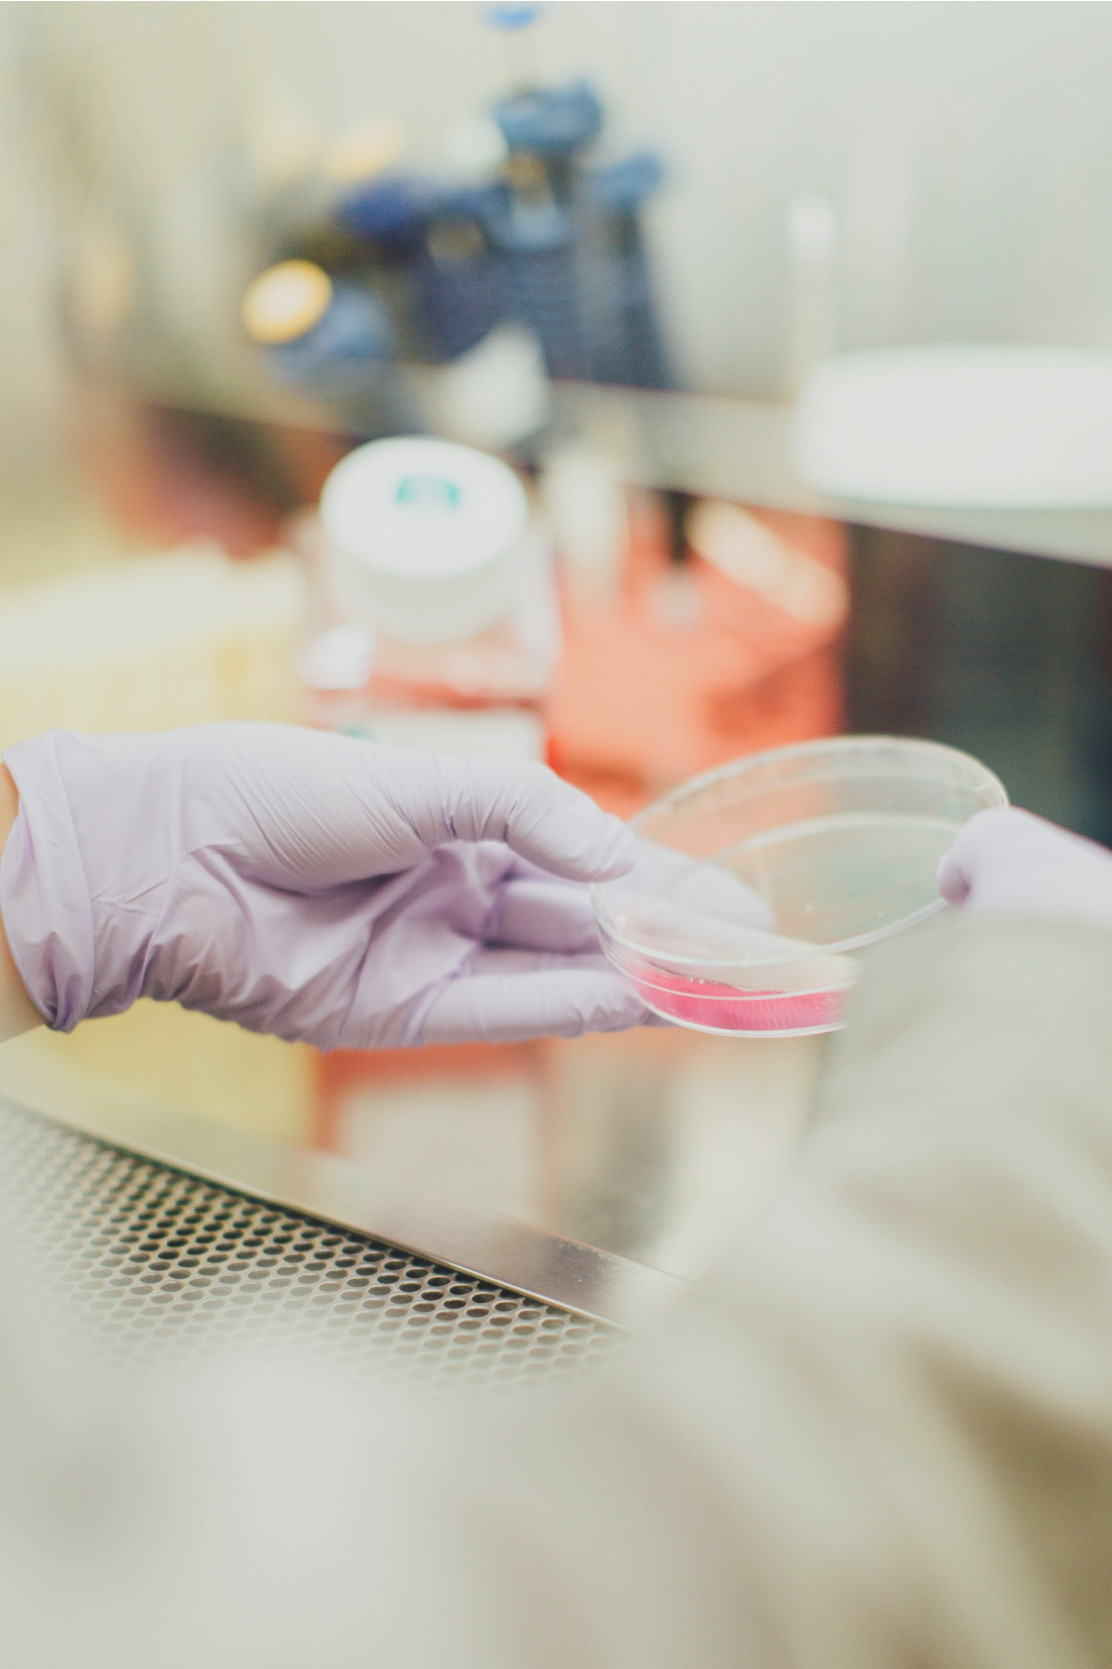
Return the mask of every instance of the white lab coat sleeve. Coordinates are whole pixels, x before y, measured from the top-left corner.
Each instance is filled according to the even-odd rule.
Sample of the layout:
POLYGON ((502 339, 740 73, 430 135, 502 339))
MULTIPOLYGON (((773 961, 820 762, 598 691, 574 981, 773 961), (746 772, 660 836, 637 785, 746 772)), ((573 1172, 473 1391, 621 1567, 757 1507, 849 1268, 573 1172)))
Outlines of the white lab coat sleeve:
POLYGON ((63 1663, 67 1610, 82 1617, 82 1663, 138 1666, 157 1637, 161 1666, 435 1669, 882 1669, 1075 1669, 1112 1663, 1112 1071, 1112 934, 1052 924, 961 922, 918 943, 896 944, 868 971, 846 1032, 833 1043, 808 1138, 793 1175, 727 1260, 600 1381, 557 1406, 478 1415, 400 1417, 349 1393, 257 1375, 191 1386, 129 1434, 132 1458, 109 1472, 131 1480, 85 1507, 82 1535, 9 1539, 9 1613, 28 1667, 63 1663))
POLYGON ((846 1032, 833 1043, 808 1142, 793 1177, 723 1268, 644 1341, 607 1383, 541 1424, 524 1417, 426 1459, 422 1484, 466 1574, 460 1610, 432 1608, 415 1662, 621 1669, 738 1664, 796 1669, 871 1669, 875 1665, 1097 1666, 1112 1663, 1112 935, 1079 927, 962 921, 918 943, 897 944, 868 972, 846 1032))

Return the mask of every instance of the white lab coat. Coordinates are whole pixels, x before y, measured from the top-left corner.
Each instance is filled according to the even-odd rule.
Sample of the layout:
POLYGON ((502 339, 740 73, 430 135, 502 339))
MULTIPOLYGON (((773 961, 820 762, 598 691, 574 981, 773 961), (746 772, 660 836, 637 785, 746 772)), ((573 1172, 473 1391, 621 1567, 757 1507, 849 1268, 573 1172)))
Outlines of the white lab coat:
MULTIPOLYGON (((193 1381, 158 1405, 95 1401, 87 1387, 47 1412, 8 1408, 0 1451, 0 1658, 15 1669, 185 1669, 666 1669, 1035 1669, 1108 1669, 1112 1641, 1112 935, 1078 926, 962 920, 918 945, 894 943, 869 972, 822 1079, 809 1135, 792 1175, 724 1263, 599 1381, 550 1406, 506 1414, 387 1414, 356 1394, 251 1370, 193 1381)), ((0 1391, 11 1400, 29 1381, 14 1355, 20 1320, 9 1313, 0 1391)))

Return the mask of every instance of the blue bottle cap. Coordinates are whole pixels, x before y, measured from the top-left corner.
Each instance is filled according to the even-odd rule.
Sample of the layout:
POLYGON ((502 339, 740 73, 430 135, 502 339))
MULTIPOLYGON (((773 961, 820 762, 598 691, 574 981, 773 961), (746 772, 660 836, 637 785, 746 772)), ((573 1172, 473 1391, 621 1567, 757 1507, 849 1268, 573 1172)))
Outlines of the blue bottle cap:
POLYGON ((505 32, 517 31, 528 27, 538 20, 546 8, 541 4, 490 4, 485 9, 487 21, 494 27, 505 32))
POLYGON ((496 103, 491 111, 511 151, 524 150, 551 157, 568 154, 586 145, 598 135, 603 125, 603 111, 600 101, 587 81, 581 80, 562 87, 532 89, 512 95, 496 103))

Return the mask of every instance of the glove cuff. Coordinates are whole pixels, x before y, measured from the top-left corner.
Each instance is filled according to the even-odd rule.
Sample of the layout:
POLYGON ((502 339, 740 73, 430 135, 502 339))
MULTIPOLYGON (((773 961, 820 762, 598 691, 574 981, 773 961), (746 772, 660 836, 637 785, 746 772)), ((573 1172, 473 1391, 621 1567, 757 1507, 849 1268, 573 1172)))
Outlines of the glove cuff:
POLYGON ((0 907, 12 955, 32 1001, 51 1029, 68 1033, 87 1015, 92 998, 95 942, 92 904, 67 795, 55 752, 56 731, 9 749, 3 756, 19 791, 20 809, 0 859, 0 907))

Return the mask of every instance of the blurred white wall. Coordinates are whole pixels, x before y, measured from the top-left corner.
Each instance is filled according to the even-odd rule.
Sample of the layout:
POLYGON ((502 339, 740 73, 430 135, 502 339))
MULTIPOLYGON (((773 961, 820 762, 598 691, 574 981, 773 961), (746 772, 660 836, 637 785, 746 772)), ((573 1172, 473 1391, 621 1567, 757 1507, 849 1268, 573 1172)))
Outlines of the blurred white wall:
POLYGON ((690 374, 701 387, 771 394, 781 374, 786 328, 783 226, 786 201, 798 190, 828 191, 838 208, 842 228, 839 297, 843 342, 852 346, 927 340, 1022 340, 1112 345, 1112 106, 1106 90, 1112 47, 1112 7, 1081 4, 833 4, 621 6, 637 13, 655 85, 642 87, 636 119, 647 124, 658 107, 661 137, 675 160, 676 190, 660 216, 661 247, 690 374))
MULTIPOLYGON (((829 193, 840 213, 838 308, 843 343, 988 339, 1112 345, 1112 7, 1086 4, 608 3, 562 0, 515 47, 545 80, 589 74, 611 107, 607 150, 648 140, 671 160, 671 185, 652 213, 652 234, 681 370, 692 387, 764 397, 783 392, 788 346, 784 220, 787 201, 800 190, 829 193)), ((0 145, 0 201, 34 221, 25 175, 29 155, 49 175, 63 240, 80 240, 99 216, 143 224, 140 263, 158 301, 201 340, 250 259, 240 234, 263 175, 310 154, 362 117, 394 113, 408 126, 413 164, 435 164, 446 130, 505 86, 507 47, 469 0, 446 3, 101 4, 0 6, 0 49, 19 68, 20 98, 5 111, 35 129, 0 145)))
POLYGON ((0 6, 0 494, 5 500, 28 499, 57 485, 56 460, 51 460, 61 422, 65 374, 52 303, 53 272, 58 258, 54 211, 34 147, 24 81, 25 57, 14 26, 16 8, 0 6))

